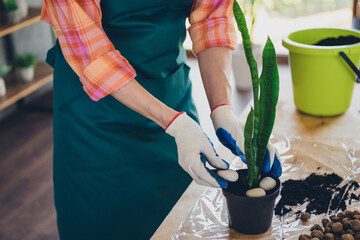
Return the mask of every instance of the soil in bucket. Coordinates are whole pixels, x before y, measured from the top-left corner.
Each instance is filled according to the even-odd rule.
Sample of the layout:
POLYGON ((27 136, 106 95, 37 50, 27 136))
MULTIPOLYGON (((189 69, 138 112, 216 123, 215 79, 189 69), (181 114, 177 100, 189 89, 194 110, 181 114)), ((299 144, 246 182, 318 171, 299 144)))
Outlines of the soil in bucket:
POLYGON ((313 45, 320 46, 335 46, 348 45, 355 44, 360 42, 360 38, 357 37, 352 35, 347 36, 331 37, 324 39, 320 40, 320 41, 313 45))
POLYGON ((266 232, 270 228, 274 211, 275 200, 279 194, 280 186, 281 185, 279 180, 270 175, 264 175, 263 177, 269 176, 275 179, 277 184, 275 188, 266 192, 266 196, 262 197, 256 197, 252 198, 245 195, 246 191, 249 189, 246 182, 247 170, 238 170, 239 178, 238 182, 230 183, 227 189, 223 189, 223 193, 226 199, 229 212, 229 224, 231 228, 243 234, 260 234, 266 232))
MULTIPOLYGON (((344 113, 350 106, 356 78, 354 72, 345 62, 339 54, 343 51, 355 66, 359 64, 360 54, 360 42, 353 44, 347 44, 354 42, 354 37, 360 38, 360 32, 356 30, 331 28, 319 28, 317 29, 307 29, 294 32, 290 34, 283 39, 283 45, 290 51, 289 55, 294 95, 294 99, 295 105, 301 112, 316 116, 335 116, 344 113), (323 45, 333 45, 331 46, 315 46, 319 43, 323 45), (336 39, 335 43, 330 40, 331 38, 336 39), (337 41, 340 46, 334 46, 337 41)), ((356 38, 355 42, 360 40, 356 38)))

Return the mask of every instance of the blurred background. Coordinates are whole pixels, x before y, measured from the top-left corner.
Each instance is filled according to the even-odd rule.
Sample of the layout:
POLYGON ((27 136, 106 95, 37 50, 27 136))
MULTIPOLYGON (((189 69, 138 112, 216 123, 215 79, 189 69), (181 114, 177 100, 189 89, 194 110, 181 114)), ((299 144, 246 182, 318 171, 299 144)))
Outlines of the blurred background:
MULTIPOLYGON (((49 25, 39 21, 42 1, 38 0, 0 0, 0 239, 9 240, 13 239, 32 240, 54 240, 58 239, 56 227, 56 216, 53 203, 52 166, 52 70, 44 61, 46 57, 47 50, 53 46, 56 36, 49 25)), ((289 77, 290 71, 288 65, 288 52, 281 44, 281 40, 286 34, 303 28, 324 27, 358 28, 358 21, 357 0, 238 0, 245 12, 249 23, 253 22, 252 35, 253 43, 264 44, 268 35, 273 40, 280 65, 281 73, 289 77)), ((215 145, 219 144, 215 135, 209 116, 210 112, 203 87, 196 58, 191 54, 191 40, 187 37, 184 44, 188 54, 188 64, 191 68, 190 76, 193 82, 193 96, 199 112, 201 125, 215 145)), ((241 89, 236 86, 234 73, 231 78, 231 83, 233 87, 233 103, 236 113, 240 114, 252 98, 252 91, 248 89, 241 89)))

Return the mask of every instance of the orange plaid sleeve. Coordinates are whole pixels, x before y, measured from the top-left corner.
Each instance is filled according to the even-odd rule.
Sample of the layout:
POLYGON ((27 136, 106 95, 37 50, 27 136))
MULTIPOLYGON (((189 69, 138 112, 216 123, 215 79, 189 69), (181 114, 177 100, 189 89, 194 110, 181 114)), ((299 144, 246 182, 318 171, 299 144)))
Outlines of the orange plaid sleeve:
POLYGON ((101 17, 100 0, 84 0, 80 1, 72 0, 43 0, 41 19, 42 20, 52 25, 56 31, 63 54, 67 62, 78 76, 83 85, 84 90, 92 99, 96 101, 114 92, 131 80, 135 78, 136 74, 134 69, 113 45, 102 28, 101 23, 101 17))
POLYGON ((234 0, 194 0, 194 4, 189 19, 191 25, 188 30, 193 43, 193 50, 196 55, 203 50, 212 47, 228 47, 235 50, 237 44, 235 27, 232 8, 234 0))

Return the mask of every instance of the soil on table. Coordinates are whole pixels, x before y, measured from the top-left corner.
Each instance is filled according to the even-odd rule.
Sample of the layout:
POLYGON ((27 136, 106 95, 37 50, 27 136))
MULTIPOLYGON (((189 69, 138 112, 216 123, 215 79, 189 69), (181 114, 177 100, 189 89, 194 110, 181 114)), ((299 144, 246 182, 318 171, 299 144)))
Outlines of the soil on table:
MULTIPOLYGON (((306 208, 305 212, 316 214, 327 213, 328 209, 332 211, 340 210, 346 210, 346 200, 351 204, 351 199, 359 200, 359 197, 353 193, 359 186, 358 182, 351 180, 342 185, 343 179, 339 176, 333 173, 334 174, 317 175, 313 173, 305 179, 295 180, 288 180, 282 183, 281 198, 275 209, 275 214, 281 216, 292 211, 291 206, 301 205, 307 202, 309 202, 306 208)), ((299 210, 298 214, 300 214, 299 210)))
POLYGON ((360 42, 360 38, 350 35, 348 36, 342 36, 335 38, 336 37, 332 37, 321 40, 315 44, 313 45, 320 46, 335 46, 348 45, 358 43, 360 42))

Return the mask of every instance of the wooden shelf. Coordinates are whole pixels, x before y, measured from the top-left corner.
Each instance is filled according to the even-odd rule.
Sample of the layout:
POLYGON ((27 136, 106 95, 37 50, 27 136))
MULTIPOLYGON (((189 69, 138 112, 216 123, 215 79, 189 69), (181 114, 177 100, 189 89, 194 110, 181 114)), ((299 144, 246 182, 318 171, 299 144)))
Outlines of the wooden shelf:
MULTIPOLYGON (((41 12, 41 8, 36 8, 30 7, 29 9, 28 16, 18 23, 14 24, 5 24, 7 25, 0 24, 0 37, 2 37, 9 34, 26 27, 39 21, 40 19, 41 12)), ((0 22, 5 22, 6 15, 5 17, 3 13, 1 16, 0 14, 0 22)))
POLYGON ((21 83, 16 77, 14 73, 12 73, 4 77, 5 83, 6 83, 7 93, 4 97, 0 97, 0 111, 15 103, 19 100, 25 97, 39 89, 52 81, 53 77, 53 68, 44 62, 39 62, 36 67, 35 72, 35 77, 33 81, 29 83, 21 83))

